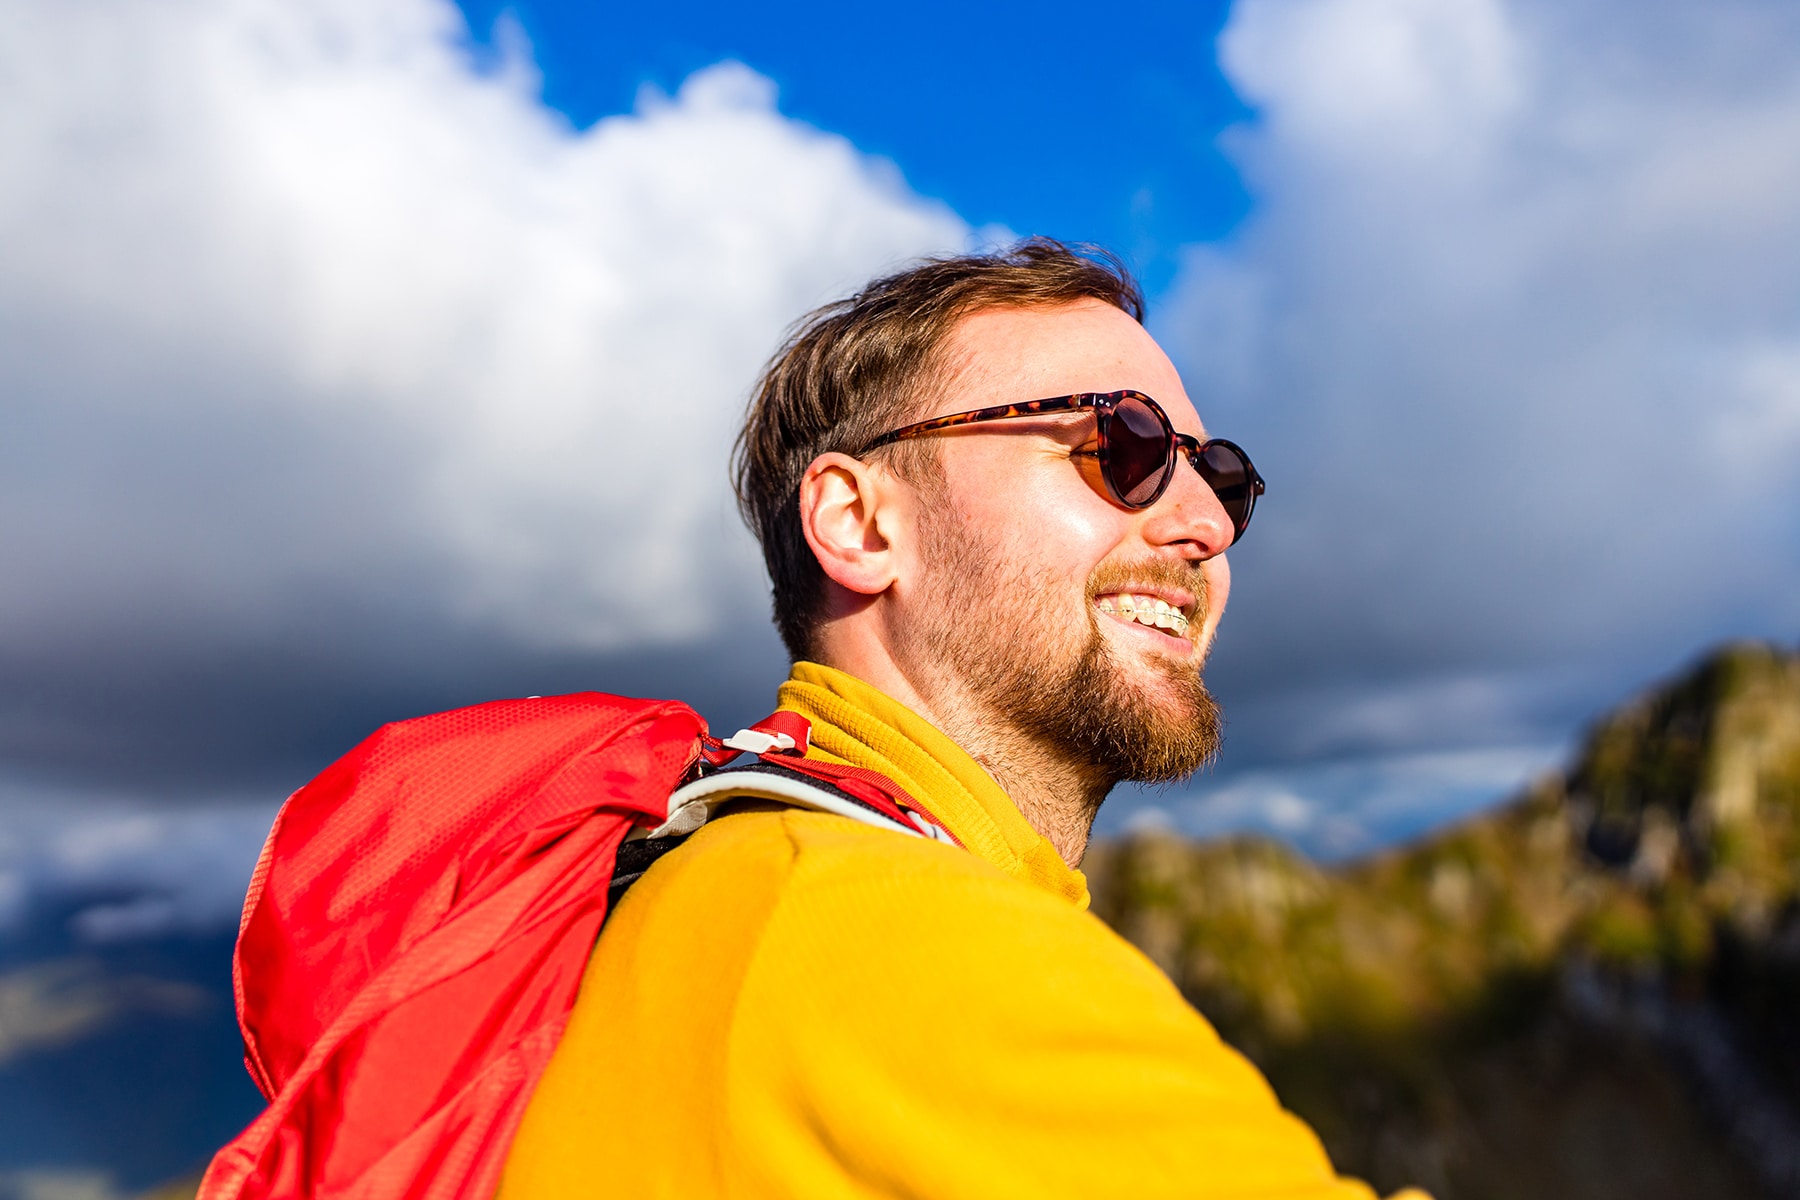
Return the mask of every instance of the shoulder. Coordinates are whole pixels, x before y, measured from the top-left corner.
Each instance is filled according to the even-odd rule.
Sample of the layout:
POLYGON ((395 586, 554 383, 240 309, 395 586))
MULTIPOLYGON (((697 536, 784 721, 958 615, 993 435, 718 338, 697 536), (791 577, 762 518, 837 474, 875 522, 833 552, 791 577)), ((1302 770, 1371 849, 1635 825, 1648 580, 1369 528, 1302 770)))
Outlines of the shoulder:
POLYGON ((896 995, 962 990, 979 977, 989 995, 1062 993, 1150 1003, 1188 1018, 1192 1013, 1160 970, 1096 917, 1062 897, 1007 873, 960 847, 894 833, 826 814, 788 809, 734 814, 704 828, 677 854, 671 854, 656 892, 674 908, 713 907, 755 947, 753 975, 830 977, 849 989, 877 986, 896 995))
POLYGON ((986 881, 1001 885, 1024 886, 980 858, 956 846, 864 824, 839 816, 792 808, 772 808, 728 814, 702 827, 687 843, 656 864, 640 886, 645 895, 678 892, 694 886, 737 895, 772 887, 799 891, 859 884, 878 879, 921 883, 949 880, 986 881))
POLYGON ((917 903, 922 893, 962 888, 1036 891, 959 847, 867 825, 839 816, 791 808, 772 808, 730 813, 706 824, 681 846, 660 859, 622 899, 601 944, 652 940, 674 954, 694 944, 693 934, 673 935, 702 924, 734 939, 741 953, 748 953, 763 936, 770 921, 803 919, 822 905, 876 919, 876 910, 917 903))
POLYGON ((627 894, 600 945, 596 961, 620 988, 662 994, 658 1008, 702 979, 717 1015, 774 1043, 822 1045, 833 1040, 827 1029, 854 1036, 866 997, 879 996, 900 1010, 955 1016, 960 1040, 1058 1040, 1085 1029, 1076 1040, 1117 1039, 1216 1043, 1216 1036, 1155 965, 1093 915, 1039 886, 1017 879, 961 848, 859 824, 841 817, 789 809, 731 814, 709 825, 659 863, 627 894))
MULTIPOLYGON (((782 809, 733 813, 706 825, 685 845, 656 864, 622 902, 614 924, 625 928, 658 927, 667 935, 703 920, 723 937, 727 926, 740 954, 748 952, 796 970, 815 955, 839 972, 861 961, 873 969, 908 977, 913 988, 933 982, 910 974, 913 964, 923 958, 972 957, 1002 975, 1029 959, 1033 969, 1010 976, 1017 986, 1042 985, 1050 973, 1126 975, 1146 989, 1172 991, 1166 979, 1147 959, 1090 914, 1056 894, 1008 874, 962 848, 815 812, 782 809)), ((697 952, 690 933, 683 941, 697 952)))

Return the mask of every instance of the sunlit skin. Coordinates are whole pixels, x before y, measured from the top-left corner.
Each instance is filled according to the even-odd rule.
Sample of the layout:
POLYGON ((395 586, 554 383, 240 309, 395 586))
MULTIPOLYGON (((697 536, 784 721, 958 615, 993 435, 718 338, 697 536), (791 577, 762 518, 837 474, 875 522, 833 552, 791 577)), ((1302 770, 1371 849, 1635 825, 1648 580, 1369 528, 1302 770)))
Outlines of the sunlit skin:
MULTIPOLYGON (((969 604, 1003 605, 1013 616, 1021 640, 1055 649, 1086 639, 1095 621, 1143 704, 1177 704, 1156 658, 1204 659, 1225 606, 1230 579, 1226 557, 1233 528, 1216 496, 1183 460, 1161 499, 1136 512, 1110 501, 1098 476, 1092 415, 1063 414, 962 427, 933 436, 943 475, 942 495, 934 497, 1008 563, 1047 583, 1031 596, 968 596, 969 604), (1202 565, 1206 609, 1196 613, 1193 591, 1147 584, 1116 588, 1160 597, 1195 616, 1185 637, 1099 613, 1088 586, 1099 569, 1142 581, 1143 565, 1157 560, 1202 565)), ((942 603, 945 581, 931 575, 940 567, 921 552, 922 493, 873 456, 867 462, 836 453, 816 458, 801 481, 800 508, 805 534, 827 577, 825 618, 815 638, 814 657, 876 686, 931 721, 982 763, 1068 863, 1080 863, 1094 810, 1115 781, 1070 755, 1058 739, 1024 736, 975 697, 967 681, 920 649, 924 603, 942 603)), ((1067 306, 983 311, 962 320, 945 347, 943 387, 916 419, 1055 395, 1135 389, 1155 397, 1179 432, 1208 436, 1171 362, 1145 330, 1122 311, 1097 300, 1067 306)))

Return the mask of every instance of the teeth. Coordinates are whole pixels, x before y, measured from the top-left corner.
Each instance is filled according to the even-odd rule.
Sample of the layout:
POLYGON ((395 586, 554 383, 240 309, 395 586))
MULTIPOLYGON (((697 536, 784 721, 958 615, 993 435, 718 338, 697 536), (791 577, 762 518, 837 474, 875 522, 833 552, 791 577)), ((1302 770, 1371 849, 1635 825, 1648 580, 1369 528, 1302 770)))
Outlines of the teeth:
POLYGON ((1176 607, 1159 598, 1145 595, 1117 594, 1103 597, 1097 600, 1097 606, 1102 612, 1150 627, 1166 630, 1179 636, 1185 636, 1190 624, 1188 618, 1176 607))

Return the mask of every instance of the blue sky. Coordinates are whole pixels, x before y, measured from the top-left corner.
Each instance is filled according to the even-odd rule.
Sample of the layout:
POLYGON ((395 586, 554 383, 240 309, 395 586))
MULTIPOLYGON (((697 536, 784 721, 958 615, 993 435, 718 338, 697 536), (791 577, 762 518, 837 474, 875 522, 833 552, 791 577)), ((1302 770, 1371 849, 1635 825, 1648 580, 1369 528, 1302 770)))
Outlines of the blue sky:
POLYGON ((761 565, 724 488, 726 451, 751 378, 792 319, 897 262, 980 243, 993 227, 1110 243, 1140 263, 1152 285, 1152 319, 1211 429, 1249 447, 1272 487, 1234 561, 1233 596, 1209 675, 1230 722, 1219 767, 1187 787, 1114 797, 1101 828, 1157 818, 1196 832, 1264 828, 1322 854, 1354 854, 1481 806, 1564 754, 1588 720, 1727 637, 1800 637, 1800 9, 1767 0, 1250 0, 1180 9, 917 8, 894 14, 529 5, 511 10, 524 39, 494 33, 499 13, 438 0, 196 0, 179 6, 15 0, 0 59, 0 378, 8 422, 0 469, 0 924, 54 892, 109 891, 81 926, 101 938, 230 922, 266 818, 283 795, 382 721, 500 696, 589 689, 683 696, 726 729, 761 715, 786 664, 768 624, 761 565), (691 433, 689 453, 662 463, 618 451, 673 425, 691 433))
POLYGON ((778 84, 783 113, 846 136, 863 151, 894 160, 915 190, 944 200, 970 223, 1103 243, 1133 257, 1154 287, 1170 282, 1179 246, 1222 236, 1242 215, 1248 202, 1234 169, 1215 145, 1221 128, 1248 115, 1217 66, 1212 46, 1228 7, 1217 1, 1132 6, 1129 17, 1096 21, 1092 5, 924 3, 901 6, 498 4, 464 0, 459 4, 479 45, 492 47, 495 25, 507 15, 528 37, 543 75, 543 99, 578 125, 630 109, 645 84, 671 93, 694 71, 726 59, 743 61, 778 84))

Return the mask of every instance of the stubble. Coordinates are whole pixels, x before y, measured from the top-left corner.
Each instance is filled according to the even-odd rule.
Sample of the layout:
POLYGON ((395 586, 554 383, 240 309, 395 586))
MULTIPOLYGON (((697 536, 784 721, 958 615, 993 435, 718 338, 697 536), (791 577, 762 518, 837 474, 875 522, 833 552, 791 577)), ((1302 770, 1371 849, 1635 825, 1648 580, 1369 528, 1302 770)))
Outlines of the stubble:
POLYGON ((1136 670, 1120 660, 1102 630, 1093 597, 1106 592, 1175 587, 1194 593, 1199 602, 1190 626, 1197 631, 1204 625, 1205 581, 1197 566, 1162 560, 1101 569, 1089 582, 1083 613, 1069 615, 1056 602, 1057 581, 1007 557, 949 518, 940 515, 924 523, 922 548, 932 563, 919 648, 954 677, 964 695, 996 717, 1009 734, 1047 746, 1114 784, 1126 781, 1158 783, 1183 779, 1214 759, 1220 741, 1221 713, 1202 679, 1201 656, 1152 656, 1136 670), (1142 675, 1145 667, 1156 677, 1148 685, 1142 675))

